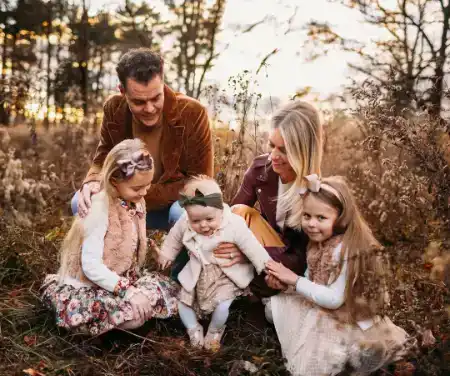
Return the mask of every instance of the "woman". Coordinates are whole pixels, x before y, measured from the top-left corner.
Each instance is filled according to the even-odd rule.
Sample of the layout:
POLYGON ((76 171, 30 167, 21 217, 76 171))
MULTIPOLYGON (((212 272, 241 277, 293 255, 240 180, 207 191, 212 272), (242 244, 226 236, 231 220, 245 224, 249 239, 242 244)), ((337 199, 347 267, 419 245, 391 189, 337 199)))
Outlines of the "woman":
MULTIPOLYGON (((243 182, 232 202, 234 212, 244 217, 250 228, 266 249, 273 259, 282 263, 297 273, 302 275, 306 268, 306 245, 307 241, 303 233, 290 227, 290 214, 299 211, 294 209, 301 205, 298 192, 305 189, 303 177, 314 173, 320 175, 320 167, 322 155, 322 139, 323 129, 317 110, 311 105, 302 101, 294 101, 279 110, 273 117, 271 123, 271 130, 269 138, 270 153, 256 157, 250 167, 245 174, 243 182), (260 212, 253 208, 258 201, 260 212)), ((275 278, 258 276, 253 281, 250 287, 255 294, 261 297, 267 297, 277 292, 272 288, 285 289, 275 278)), ((216 251, 216 257, 231 258, 231 265, 243 259, 242 253, 233 245, 228 244, 216 251)))

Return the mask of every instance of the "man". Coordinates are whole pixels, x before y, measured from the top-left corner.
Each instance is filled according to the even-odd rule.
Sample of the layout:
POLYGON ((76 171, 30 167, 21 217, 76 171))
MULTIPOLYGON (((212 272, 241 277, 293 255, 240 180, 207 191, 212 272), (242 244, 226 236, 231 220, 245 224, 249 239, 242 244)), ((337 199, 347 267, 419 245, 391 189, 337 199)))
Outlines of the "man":
POLYGON ((179 192, 189 177, 200 174, 213 176, 213 151, 212 138, 206 109, 195 99, 173 91, 164 83, 164 62, 161 56, 148 49, 131 49, 121 57, 116 69, 120 83, 120 94, 109 97, 104 106, 104 116, 100 134, 100 140, 90 169, 80 189, 72 201, 72 210, 83 218, 88 212, 91 205, 91 195, 100 190, 99 175, 104 159, 113 146, 127 138, 139 138, 143 140, 154 160, 155 170, 153 183, 146 196, 147 210, 147 227, 167 230, 170 226, 170 222, 175 222, 183 212, 177 202, 179 192))

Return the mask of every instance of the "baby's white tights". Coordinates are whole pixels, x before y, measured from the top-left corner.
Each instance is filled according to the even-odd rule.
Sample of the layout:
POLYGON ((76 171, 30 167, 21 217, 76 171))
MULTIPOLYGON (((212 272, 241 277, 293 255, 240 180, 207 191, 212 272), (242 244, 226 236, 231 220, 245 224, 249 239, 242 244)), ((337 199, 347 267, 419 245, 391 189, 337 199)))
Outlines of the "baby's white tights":
MULTIPOLYGON (((212 315, 211 321, 209 327, 214 329, 218 329, 222 328, 225 324, 228 318, 229 314, 229 309, 234 299, 230 299, 222 302, 217 306, 212 315)), ((191 329, 195 328, 198 324, 197 317, 195 312, 192 308, 181 302, 178 302, 179 314, 182 321, 184 325, 187 329, 191 329)))

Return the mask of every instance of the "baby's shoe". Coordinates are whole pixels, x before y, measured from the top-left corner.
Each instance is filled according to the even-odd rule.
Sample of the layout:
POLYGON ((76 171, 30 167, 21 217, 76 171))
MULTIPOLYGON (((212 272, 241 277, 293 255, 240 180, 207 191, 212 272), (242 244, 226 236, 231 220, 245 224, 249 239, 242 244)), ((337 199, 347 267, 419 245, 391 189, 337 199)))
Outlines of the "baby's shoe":
POLYGON ((197 324, 197 326, 193 328, 187 330, 188 335, 189 335, 191 346, 198 348, 202 348, 204 344, 204 334, 203 327, 199 324, 197 324))
POLYGON ((208 331, 205 337, 204 345, 205 349, 211 350, 212 352, 216 352, 220 350, 220 343, 224 333, 226 326, 224 325, 223 327, 218 329, 209 327, 208 331))

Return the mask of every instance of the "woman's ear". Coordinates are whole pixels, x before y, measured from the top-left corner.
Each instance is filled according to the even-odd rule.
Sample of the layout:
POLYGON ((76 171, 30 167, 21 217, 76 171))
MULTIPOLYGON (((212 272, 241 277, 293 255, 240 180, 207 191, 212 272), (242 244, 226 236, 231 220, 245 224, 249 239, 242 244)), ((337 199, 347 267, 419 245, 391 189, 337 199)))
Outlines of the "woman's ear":
POLYGON ((116 188, 117 188, 118 182, 115 178, 112 177, 110 180, 111 185, 116 188))

